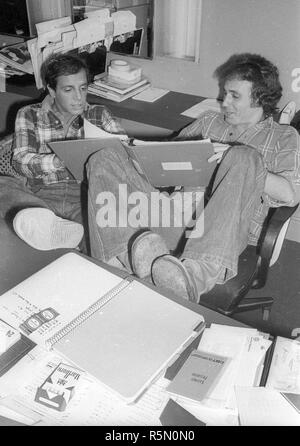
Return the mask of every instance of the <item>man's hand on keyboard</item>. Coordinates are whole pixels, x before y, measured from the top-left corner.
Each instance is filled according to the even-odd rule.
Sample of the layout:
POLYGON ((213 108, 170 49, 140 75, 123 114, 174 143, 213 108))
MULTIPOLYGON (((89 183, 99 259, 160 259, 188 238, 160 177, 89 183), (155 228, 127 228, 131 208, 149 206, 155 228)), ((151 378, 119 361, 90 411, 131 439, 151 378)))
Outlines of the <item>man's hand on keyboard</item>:
POLYGON ((229 147, 230 149, 230 145, 226 144, 218 143, 213 143, 214 149, 215 154, 211 156, 208 160, 209 163, 216 161, 218 162, 216 163, 220 163, 224 153, 229 147))

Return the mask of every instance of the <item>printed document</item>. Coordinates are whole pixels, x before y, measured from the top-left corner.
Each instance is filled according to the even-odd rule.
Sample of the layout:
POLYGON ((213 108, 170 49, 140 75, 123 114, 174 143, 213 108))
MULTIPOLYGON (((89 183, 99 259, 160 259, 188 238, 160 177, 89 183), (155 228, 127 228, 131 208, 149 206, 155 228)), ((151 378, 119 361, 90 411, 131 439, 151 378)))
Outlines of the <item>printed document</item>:
POLYGON ((123 135, 115 134, 107 132, 88 121, 88 120, 84 119, 84 132, 85 138, 113 138, 118 138, 122 140, 127 139, 127 135, 123 135))
POLYGON ((300 415, 286 399, 279 392, 263 387, 236 387, 236 395, 241 426, 300 426, 300 415))
POLYGON ((181 113, 182 115, 187 116, 193 118, 197 118, 203 113, 208 110, 210 110, 220 112, 221 110, 221 103, 215 99, 206 99, 195 105, 181 113))
MULTIPOLYGON (((0 400, 0 414, 1 407, 19 414, 19 419, 28 420, 28 424, 32 424, 48 426, 53 425, 117 425, 121 426, 126 425, 136 426, 143 425, 153 425, 160 426, 159 417, 168 400, 168 396, 164 389, 169 382, 162 377, 146 391, 136 404, 127 405, 124 401, 108 390, 89 375, 83 372, 70 401, 64 410, 59 411, 41 404, 35 400, 36 391, 39 386, 64 359, 52 352, 43 352, 35 349, 23 363, 27 362, 25 377, 21 379, 21 383, 16 390, 0 400)), ((17 378, 22 376, 20 368, 17 375, 13 372, 7 372, 6 383, 12 391, 17 378)))
POLYGON ((266 387, 275 389, 279 391, 292 393, 296 394, 300 394, 300 341, 277 336, 271 365, 266 383, 266 387))

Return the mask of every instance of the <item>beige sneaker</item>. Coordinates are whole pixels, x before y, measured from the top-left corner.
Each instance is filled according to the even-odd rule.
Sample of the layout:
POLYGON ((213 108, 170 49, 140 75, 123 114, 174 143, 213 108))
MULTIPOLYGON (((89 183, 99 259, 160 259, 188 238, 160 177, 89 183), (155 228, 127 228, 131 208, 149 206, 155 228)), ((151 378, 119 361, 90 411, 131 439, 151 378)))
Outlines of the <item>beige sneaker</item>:
POLYGON ((13 226, 17 235, 29 245, 38 250, 49 250, 61 248, 76 248, 82 239, 84 232, 83 226, 79 223, 64 219, 57 216, 51 210, 44 208, 28 208, 22 210, 17 213, 13 221, 13 226))
POLYGON ((152 280, 155 285, 161 288, 172 292, 176 295, 184 299, 197 302, 197 292, 196 285, 193 281, 193 277, 187 271, 182 261, 171 255, 163 255, 155 260, 152 265, 152 280))
POLYGON ((169 255, 163 255, 155 260, 152 265, 152 280, 155 285, 164 289, 171 291, 175 294, 187 300, 199 303, 201 295, 206 293, 214 287, 222 271, 222 270, 219 264, 212 262, 199 261, 184 258, 180 260, 173 256, 169 255))
POLYGON ((140 278, 145 278, 150 276, 151 272, 151 267, 153 262, 156 258, 165 254, 169 254, 169 251, 163 238, 158 234, 151 231, 145 231, 136 238, 133 242, 130 250, 130 254, 133 273, 140 278))

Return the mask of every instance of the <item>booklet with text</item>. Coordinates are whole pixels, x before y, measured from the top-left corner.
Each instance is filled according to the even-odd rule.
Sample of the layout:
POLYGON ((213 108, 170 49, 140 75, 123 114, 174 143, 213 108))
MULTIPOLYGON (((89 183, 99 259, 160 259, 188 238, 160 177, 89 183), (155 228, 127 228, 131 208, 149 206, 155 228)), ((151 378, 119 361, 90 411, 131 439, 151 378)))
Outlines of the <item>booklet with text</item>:
POLYGON ((205 398, 206 398, 213 388, 213 387, 222 374, 226 366, 230 360, 230 358, 215 354, 214 354, 199 350, 194 350, 184 364, 168 387, 167 391, 177 396, 200 402, 205 398))

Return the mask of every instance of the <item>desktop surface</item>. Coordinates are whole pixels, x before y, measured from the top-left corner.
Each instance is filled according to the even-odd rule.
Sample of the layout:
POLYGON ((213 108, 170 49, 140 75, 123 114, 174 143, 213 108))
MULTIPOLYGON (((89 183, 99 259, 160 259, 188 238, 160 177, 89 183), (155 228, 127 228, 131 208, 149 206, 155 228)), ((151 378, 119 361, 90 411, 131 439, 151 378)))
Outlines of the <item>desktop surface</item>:
POLYGON ((88 102, 92 104, 101 104, 106 106, 118 117, 131 120, 158 127, 171 130, 176 132, 191 123, 194 119, 187 116, 181 115, 182 112, 205 99, 203 97, 177 92, 171 91, 153 103, 149 103, 142 101, 135 100, 131 98, 119 103, 90 94, 88 94, 88 102))
MULTIPOLYGON (((79 255, 84 255, 73 250, 59 249, 48 251, 39 251, 32 248, 16 236, 12 229, 8 227, 4 220, 0 220, 0 250, 2 254, 0 261, 0 300, 2 294, 36 272, 67 252, 75 252, 79 255)), ((172 300, 202 315, 208 327, 211 323, 215 323, 241 327, 246 325, 218 313, 195 303, 186 301, 169 293, 162 293, 172 300)), ((100 261, 90 258, 91 261, 105 268, 122 277, 126 277, 127 273, 107 265, 100 261)), ((0 415, 0 426, 18 426, 20 423, 5 418, 0 415)), ((151 288, 158 290, 155 286, 146 284, 151 288)))
MULTIPOLYGON (((19 238, 9 226, 0 218, 0 250, 1 254, 0 263, 0 296, 10 289, 59 257, 68 252, 79 252, 69 249, 58 249, 46 251, 40 251, 32 248, 19 238)), ((185 300, 175 296, 171 293, 165 292, 166 296, 203 315, 208 326, 212 322, 237 326, 245 326, 245 325, 227 316, 220 314, 215 311, 185 300)), ((127 273, 104 263, 96 259, 88 258, 93 262, 123 277, 129 276, 127 273)), ((156 290, 155 285, 146 284, 156 290)))
MULTIPOLYGON (((159 99, 152 103, 138 100, 131 98, 119 103, 89 93, 87 99, 90 104, 99 104, 108 107, 116 117, 147 125, 151 127, 162 129, 166 132, 177 132, 192 122, 194 119, 190 117, 182 115, 181 113, 205 99, 204 97, 174 91, 170 91, 159 99)), ((5 92, 30 97, 35 102, 41 98, 43 91, 36 88, 33 75, 25 75, 17 79, 17 76, 7 79, 5 92)))

